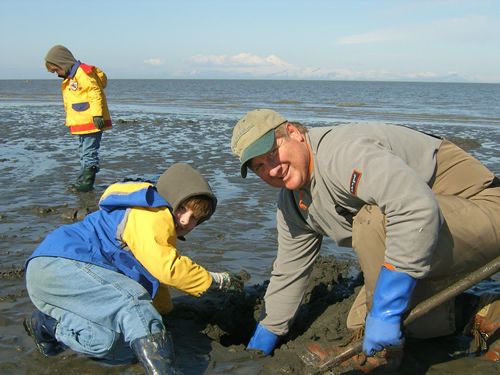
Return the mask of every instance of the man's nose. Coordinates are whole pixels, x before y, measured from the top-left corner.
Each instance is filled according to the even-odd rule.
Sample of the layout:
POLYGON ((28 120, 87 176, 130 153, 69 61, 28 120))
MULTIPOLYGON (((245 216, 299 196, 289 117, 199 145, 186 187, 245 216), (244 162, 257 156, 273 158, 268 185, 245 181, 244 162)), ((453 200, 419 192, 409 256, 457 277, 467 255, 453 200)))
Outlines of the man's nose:
POLYGON ((273 177, 277 177, 279 175, 280 169, 280 164, 276 163, 273 163, 273 165, 270 165, 268 170, 269 176, 273 177))

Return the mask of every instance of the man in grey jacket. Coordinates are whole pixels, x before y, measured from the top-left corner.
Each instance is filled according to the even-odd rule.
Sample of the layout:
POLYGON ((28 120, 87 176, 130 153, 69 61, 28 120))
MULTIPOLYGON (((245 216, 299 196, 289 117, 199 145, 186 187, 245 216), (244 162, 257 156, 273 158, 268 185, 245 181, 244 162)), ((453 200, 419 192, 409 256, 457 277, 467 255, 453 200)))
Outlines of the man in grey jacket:
MULTIPOLYGON (((377 123, 355 123, 309 130, 299 123, 289 121, 270 109, 257 109, 246 114, 234 127, 231 144, 233 153, 239 157, 243 179, 249 169, 271 186, 280 188, 277 213, 278 249, 265 299, 265 309, 247 348, 261 350, 266 354, 272 353, 280 337, 287 333, 303 297, 312 266, 319 252, 323 235, 330 236, 339 246, 351 246, 357 254, 365 282, 348 316, 347 326, 352 329, 365 328, 363 352, 370 357, 388 347, 402 347, 404 339, 401 330, 402 315, 408 308, 429 297, 471 271, 499 255, 500 243, 500 185, 495 175, 477 160, 451 142, 404 127, 377 123)), ((450 334, 455 331, 454 304, 450 302, 414 322, 405 333, 414 337, 426 338, 450 334)))

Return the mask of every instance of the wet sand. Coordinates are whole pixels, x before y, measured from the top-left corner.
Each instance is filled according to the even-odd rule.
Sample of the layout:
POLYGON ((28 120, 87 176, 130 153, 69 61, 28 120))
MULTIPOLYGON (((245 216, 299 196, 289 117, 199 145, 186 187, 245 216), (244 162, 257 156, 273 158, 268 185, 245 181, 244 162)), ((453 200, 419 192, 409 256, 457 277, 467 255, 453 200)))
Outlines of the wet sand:
MULTIPOLYGON (((163 319, 173 336, 178 365, 185 375, 206 374, 314 374, 317 370, 305 365, 300 358, 307 344, 314 342, 330 345, 345 345, 350 342, 351 335, 345 326, 345 319, 355 295, 362 282, 355 263, 337 261, 332 257, 320 257, 317 261, 302 305, 291 331, 282 341, 272 357, 264 357, 258 352, 245 350, 245 345, 251 336, 261 309, 267 282, 247 285, 244 293, 230 295, 211 290, 200 298, 181 296, 174 297, 174 310, 163 319)), ((36 350, 31 339, 20 329, 26 296, 23 284, 23 270, 13 269, 0 274, 3 283, 17 284, 17 292, 2 298, 2 302, 8 302, 14 308, 20 303, 19 313, 12 319, 0 318, 2 329, 0 374, 142 374, 143 370, 138 364, 126 365, 110 365, 84 357, 69 351, 52 358, 44 358, 36 350)), ((407 342, 403 363, 397 374, 489 374, 498 373, 500 365, 483 361, 476 357, 467 356, 463 352, 468 346, 469 338, 459 334, 450 337, 407 342)), ((340 366, 322 373, 331 374, 353 374, 361 372, 340 366)))
MULTIPOLYGON (((246 269, 252 276, 243 295, 226 295, 210 292, 200 298, 179 296, 174 299, 175 310, 164 319, 173 334, 179 366, 185 375, 215 374, 307 374, 308 370, 298 357, 309 342, 344 344, 350 336, 345 327, 345 319, 360 282, 351 250, 334 248, 326 238, 321 254, 336 256, 320 258, 311 279, 306 298, 290 334, 284 338, 272 357, 263 357, 244 349, 256 325, 276 248, 276 236, 274 223, 276 190, 266 187, 253 175, 243 181, 238 174, 237 162, 227 147, 221 150, 221 145, 229 145, 229 131, 235 119, 224 121, 186 120, 172 121, 159 115, 153 119, 136 121, 134 117, 121 124, 118 120, 113 132, 104 136, 101 156, 102 164, 94 193, 70 194, 65 189, 77 176, 76 142, 48 111, 33 124, 45 122, 49 125, 43 139, 35 132, 27 132, 18 126, 9 128, 9 150, 0 161, 3 168, 1 188, 2 208, 0 218, 0 374, 143 374, 140 365, 111 366, 81 356, 69 351, 50 359, 44 358, 37 352, 31 338, 23 331, 22 320, 34 309, 25 290, 23 267, 25 260, 41 240, 52 230, 63 224, 78 220, 96 208, 96 202, 106 186, 124 177, 154 180, 173 161, 193 162, 208 177, 219 199, 218 211, 209 222, 196 229, 180 247, 180 251, 212 271, 246 269)), ((500 372, 498 366, 475 358, 453 357, 449 354, 460 352, 466 343, 460 337, 409 343, 400 374, 487 374, 500 372)), ((482 155, 499 154, 490 146, 497 144, 495 133, 484 131, 477 138, 484 139, 491 137, 489 149, 474 141, 466 146, 482 155)), ((330 373, 339 373, 339 368, 330 373)))

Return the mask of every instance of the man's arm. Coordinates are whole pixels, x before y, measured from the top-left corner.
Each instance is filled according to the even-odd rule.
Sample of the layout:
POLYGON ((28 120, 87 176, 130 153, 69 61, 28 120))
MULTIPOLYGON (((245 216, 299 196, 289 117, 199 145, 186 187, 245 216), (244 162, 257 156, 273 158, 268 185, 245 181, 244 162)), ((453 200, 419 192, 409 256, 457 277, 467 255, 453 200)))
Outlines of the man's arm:
POLYGON ((311 270, 320 248, 322 239, 321 235, 311 231, 301 217, 298 217, 292 206, 293 201, 280 201, 277 217, 278 241, 278 253, 273 265, 272 273, 265 297, 265 306, 255 333, 247 349, 258 349, 269 355, 277 343, 277 339, 288 332, 290 324, 299 307, 306 289, 311 270))
POLYGON ((337 146, 335 154, 331 161, 331 173, 337 180, 331 182, 342 189, 345 200, 341 205, 348 205, 350 200, 362 201, 379 207, 386 219, 386 242, 385 261, 395 267, 398 271, 407 273, 414 278, 423 278, 429 271, 433 252, 437 242, 442 219, 437 201, 434 194, 428 184, 398 156, 370 139, 357 139, 337 146), (355 189, 352 185, 353 173, 358 180, 355 189))

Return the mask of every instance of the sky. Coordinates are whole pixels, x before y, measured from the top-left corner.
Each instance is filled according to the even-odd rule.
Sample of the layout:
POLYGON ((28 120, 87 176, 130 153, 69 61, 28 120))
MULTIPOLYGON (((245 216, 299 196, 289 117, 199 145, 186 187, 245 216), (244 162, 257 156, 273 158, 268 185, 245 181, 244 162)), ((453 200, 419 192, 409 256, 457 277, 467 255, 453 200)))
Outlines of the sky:
POLYGON ((98 66, 112 79, 275 79, 464 82, 500 83, 500 1, 494 0, 264 0, 94 0, 72 1, 40 0, 1 0, 0 5, 0 79, 51 79, 44 65, 44 56, 53 45, 62 44, 72 51, 75 57, 85 63, 98 66))

